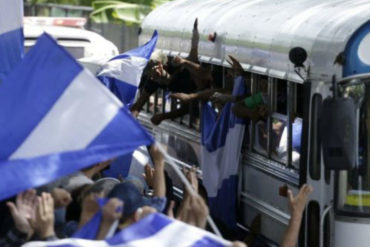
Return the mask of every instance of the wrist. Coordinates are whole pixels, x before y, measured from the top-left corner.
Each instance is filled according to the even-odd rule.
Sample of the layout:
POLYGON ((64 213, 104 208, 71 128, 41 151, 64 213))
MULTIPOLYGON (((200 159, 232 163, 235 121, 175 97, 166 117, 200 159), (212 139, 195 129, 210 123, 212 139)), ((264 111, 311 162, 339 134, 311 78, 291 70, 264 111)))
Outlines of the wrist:
POLYGON ((301 222, 302 218, 302 212, 292 212, 291 215, 291 219, 289 220, 293 221, 296 221, 301 222))
POLYGON ((51 229, 47 229, 44 231, 39 231, 38 234, 39 237, 44 240, 48 240, 54 238, 55 238, 55 233, 53 228, 49 228, 51 229))
POLYGON ((102 227, 106 228, 105 227, 109 228, 114 222, 116 219, 110 218, 104 218, 104 216, 101 223, 101 227, 102 227))

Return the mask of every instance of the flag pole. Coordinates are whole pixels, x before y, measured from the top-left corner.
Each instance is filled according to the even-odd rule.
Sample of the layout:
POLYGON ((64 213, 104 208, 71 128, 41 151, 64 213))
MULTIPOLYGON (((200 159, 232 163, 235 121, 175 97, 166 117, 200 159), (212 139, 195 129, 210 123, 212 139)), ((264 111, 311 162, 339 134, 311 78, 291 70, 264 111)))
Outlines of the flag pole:
MULTIPOLYGON (((175 173, 179 176, 180 179, 183 183, 189 192, 193 195, 198 195, 198 194, 191 185, 185 176, 174 162, 173 160, 167 153, 160 144, 156 141, 155 144, 164 157, 168 162, 170 166, 174 169, 175 173)), ((220 237, 223 238, 220 231, 219 230, 213 220, 209 214, 207 217, 207 221, 210 226, 215 234, 220 237)))

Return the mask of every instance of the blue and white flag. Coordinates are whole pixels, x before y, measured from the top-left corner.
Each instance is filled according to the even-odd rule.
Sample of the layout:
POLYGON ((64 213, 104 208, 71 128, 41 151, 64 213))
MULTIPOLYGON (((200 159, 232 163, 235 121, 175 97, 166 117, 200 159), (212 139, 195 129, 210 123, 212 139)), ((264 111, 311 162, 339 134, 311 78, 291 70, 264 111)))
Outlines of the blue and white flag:
POLYGON ((136 95, 137 90, 140 82, 143 71, 147 64, 156 45, 158 39, 158 35, 157 31, 155 31, 150 41, 143 45, 139 47, 126 52, 117 56, 113 58, 105 64, 100 72, 98 72, 97 76, 126 106, 132 103, 136 95))
POLYGON ((97 241, 78 239, 67 239, 49 242, 31 242, 24 245, 24 247, 78 247, 162 247, 222 247, 231 246, 230 242, 220 238, 211 233, 201 229, 167 217, 161 214, 156 213, 148 216, 118 233, 111 238, 105 241, 97 241))
POLYGON ((119 179, 125 178, 130 175, 138 177, 142 177, 144 170, 145 165, 150 163, 153 164, 150 160, 150 155, 146 146, 141 146, 132 153, 127 154, 119 157, 113 161, 109 168, 103 172, 104 176, 109 177, 113 177, 119 179))
MULTIPOLYGON (((240 156, 245 127, 245 121, 233 115, 231 111, 233 103, 227 103, 218 117, 211 105, 205 104, 202 107, 201 137, 202 141, 201 163, 203 178, 203 182, 208 194, 211 213, 214 217, 219 219, 230 226, 236 226, 236 198, 238 177, 237 176, 240 156)), ((238 77, 234 83, 233 95, 245 95, 245 83, 243 77, 238 77)))
POLYGON ((21 59, 23 56, 23 44, 24 46, 23 37, 23 0, 0 0, 0 83, 21 59))
POLYGON ((37 43, 29 52, 22 61, 3 82, 0 86, 0 174, 4 177, 0 181, 0 200, 16 194, 26 189, 42 185, 81 169, 108 159, 131 152, 141 145, 149 145, 153 142, 152 138, 131 115, 117 98, 89 72, 80 65, 61 47, 49 35, 45 34, 39 38, 37 43))

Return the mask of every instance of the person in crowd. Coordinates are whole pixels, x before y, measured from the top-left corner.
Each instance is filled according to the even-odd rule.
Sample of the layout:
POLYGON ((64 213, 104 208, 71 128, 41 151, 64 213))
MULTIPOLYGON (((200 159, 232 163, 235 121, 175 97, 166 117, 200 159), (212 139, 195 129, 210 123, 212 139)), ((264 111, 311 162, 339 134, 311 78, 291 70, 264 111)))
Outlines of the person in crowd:
POLYGON ((0 239, 0 246, 5 247, 18 247, 25 243, 31 239, 35 239, 48 241, 57 239, 54 230, 54 201, 52 196, 48 193, 42 192, 41 196, 37 196, 36 190, 29 190, 17 195, 15 203, 11 202, 7 202, 7 206, 9 207, 14 224, 14 227, 9 230, 4 239, 0 239))

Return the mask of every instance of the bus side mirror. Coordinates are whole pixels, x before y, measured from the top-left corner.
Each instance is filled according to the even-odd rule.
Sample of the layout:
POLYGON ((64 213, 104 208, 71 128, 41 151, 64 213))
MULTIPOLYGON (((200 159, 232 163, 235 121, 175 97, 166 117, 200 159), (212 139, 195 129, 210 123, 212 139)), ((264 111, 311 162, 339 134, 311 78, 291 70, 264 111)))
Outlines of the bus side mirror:
POLYGON ((305 49, 301 47, 293 47, 289 52, 289 60, 294 64, 295 68, 304 67, 303 63, 306 61, 307 57, 307 53, 305 49))
POLYGON ((332 170, 349 170, 355 166, 356 150, 356 106, 354 100, 351 98, 328 98, 324 100, 320 118, 320 134, 322 142, 324 164, 327 169, 332 170))

